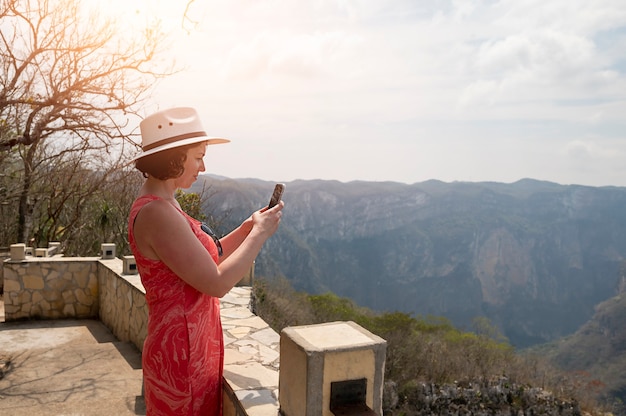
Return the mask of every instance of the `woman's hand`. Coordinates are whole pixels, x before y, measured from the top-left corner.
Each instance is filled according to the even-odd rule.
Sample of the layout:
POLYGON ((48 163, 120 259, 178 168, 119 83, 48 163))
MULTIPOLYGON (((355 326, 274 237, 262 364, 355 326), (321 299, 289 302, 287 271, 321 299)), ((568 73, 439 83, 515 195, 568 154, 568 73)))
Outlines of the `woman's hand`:
POLYGON ((219 259, 218 264, 222 263, 249 237, 251 232, 255 230, 252 236, 255 239, 259 239, 264 242, 275 232, 280 222, 282 215, 282 210, 285 202, 281 201, 277 205, 270 210, 266 207, 256 211, 249 217, 237 228, 227 235, 220 239, 223 249, 223 256, 219 259))
POLYGON ((267 239, 268 238, 275 233, 279 225, 282 215, 282 210, 284 207, 284 202, 280 201, 277 205, 270 209, 266 207, 252 214, 251 218, 252 222, 252 227, 251 232, 254 231, 259 233, 267 239))

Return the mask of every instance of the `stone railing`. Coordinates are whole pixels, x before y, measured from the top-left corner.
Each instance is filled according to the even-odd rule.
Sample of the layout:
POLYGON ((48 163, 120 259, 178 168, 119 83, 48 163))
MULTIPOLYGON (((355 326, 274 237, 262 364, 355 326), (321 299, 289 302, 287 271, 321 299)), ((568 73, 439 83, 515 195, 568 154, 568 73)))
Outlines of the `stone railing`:
MULTIPOLYGON (((0 247, 0 263, 1 263, 5 262, 3 261, 10 258, 10 253, 8 249, 9 248, 6 248, 0 247)), ((4 278, 3 277, 3 269, 4 268, 0 267, 0 293, 4 292, 3 291, 4 278)))
MULTIPOLYGON (((148 310, 145 300, 145 290, 138 275, 126 273, 134 268, 126 264, 127 256, 123 261, 115 257, 114 247, 103 245, 103 257, 64 257, 58 254, 51 257, 41 251, 42 257, 36 257, 22 244, 12 248, 12 256, 3 263, 5 321, 32 319, 99 318, 120 341, 132 342, 141 352, 147 331, 148 310)), ((224 416, 274 416, 278 414, 278 389, 279 335, 260 318, 254 315, 249 308, 250 287, 236 287, 221 300, 225 347, 224 382, 224 416)), ((244 276, 244 283, 251 282, 251 276, 244 276)))
POLYGON ((123 262, 116 258, 115 259, 99 260, 98 284, 99 288, 99 318, 113 333, 121 341, 131 341, 141 352, 147 333, 148 309, 146 305, 144 289, 138 274, 123 274, 123 262))
MULTIPOLYGON (((224 372, 224 416, 276 416, 280 412, 284 415, 313 414, 323 416, 343 414, 381 415, 382 380, 386 342, 352 323, 342 322, 303 327, 286 328, 280 336, 249 309, 251 287, 236 287, 220 300, 225 349, 224 372), (285 380, 279 380, 279 360, 289 364, 283 371, 285 380), (284 409, 279 407, 278 394, 285 400, 284 409), (285 351, 279 356, 280 344, 285 351)), ((57 254, 49 257, 51 250, 39 251, 40 257, 26 255, 24 244, 11 246, 11 258, 3 264, 5 321, 34 318, 48 319, 71 318, 99 318, 119 340, 131 342, 141 351, 146 334, 148 310, 145 300, 145 290, 136 271, 132 257, 116 258, 114 245, 104 243, 102 257, 67 258, 57 254)), ((252 278, 252 272, 243 280, 249 284, 252 278)))
POLYGON ((132 342, 141 350, 145 338, 147 322, 147 309, 145 305, 145 293, 138 275, 124 275, 122 269, 123 262, 117 258, 106 259, 97 257, 64 257, 60 255, 46 256, 17 256, 17 260, 13 257, 5 261, 3 269, 4 279, 5 321, 24 319, 98 318, 109 327, 119 340, 132 342))
POLYGON ((98 258, 66 258, 59 256, 54 257, 30 257, 26 260, 19 261, 7 260, 4 264, 4 289, 5 317, 6 321, 30 318, 50 319, 69 318, 90 318, 98 316, 99 310, 98 258))

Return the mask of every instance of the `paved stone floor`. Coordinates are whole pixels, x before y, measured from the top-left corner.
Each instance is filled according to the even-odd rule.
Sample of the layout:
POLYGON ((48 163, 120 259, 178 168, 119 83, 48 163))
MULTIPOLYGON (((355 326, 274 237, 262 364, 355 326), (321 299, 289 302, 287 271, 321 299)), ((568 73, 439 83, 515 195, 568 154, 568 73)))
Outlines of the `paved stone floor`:
POLYGON ((0 414, 37 416, 42 415, 141 415, 145 413, 141 391, 142 379, 140 351, 130 343, 119 342, 101 322, 96 320, 55 320, 51 321, 34 321, 4 322, 0 324, 0 351, 11 359, 11 369, 0 382, 0 414))
MULTIPOLYGON (((0 382, 0 415, 31 416, 66 416, 145 415, 145 407, 141 395, 142 377, 140 352, 133 344, 118 341, 99 320, 64 320, 4 322, 3 305, 0 301, 0 355, 11 356, 11 369, 0 382)), ((250 416, 278 415, 278 388, 279 336, 261 319, 249 311, 250 289, 243 287, 234 289, 222 299, 222 317, 226 347, 224 375, 250 416)))

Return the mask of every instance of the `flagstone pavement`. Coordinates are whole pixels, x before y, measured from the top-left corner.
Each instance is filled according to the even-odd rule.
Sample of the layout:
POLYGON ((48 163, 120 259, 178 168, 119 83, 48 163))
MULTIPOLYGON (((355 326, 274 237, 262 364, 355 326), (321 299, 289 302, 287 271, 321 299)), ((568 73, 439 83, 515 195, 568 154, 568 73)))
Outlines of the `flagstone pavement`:
MULTIPOLYGON (((55 416, 145 415, 145 407, 141 393, 142 387, 141 354, 135 346, 128 342, 119 342, 99 320, 57 320, 4 322, 3 302, 0 302, 0 375, 6 371, 0 381, 0 415, 55 416), (2 366, 3 361, 11 364, 2 366)), ((279 335, 249 309, 251 291, 250 287, 235 287, 221 299, 225 347, 224 377, 250 416, 276 416, 278 412, 278 395, 279 335)))

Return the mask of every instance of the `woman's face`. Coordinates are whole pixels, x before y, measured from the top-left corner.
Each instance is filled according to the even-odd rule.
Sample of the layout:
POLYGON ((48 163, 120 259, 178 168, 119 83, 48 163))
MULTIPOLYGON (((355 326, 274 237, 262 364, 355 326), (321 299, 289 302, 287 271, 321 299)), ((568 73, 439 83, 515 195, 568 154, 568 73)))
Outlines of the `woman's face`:
POLYGON ((181 176, 176 179, 176 184, 178 188, 188 189, 196 181, 199 173, 205 171, 205 167, 203 159, 206 151, 206 142, 202 142, 197 145, 189 148, 187 152, 186 160, 184 164, 184 170, 181 176))

